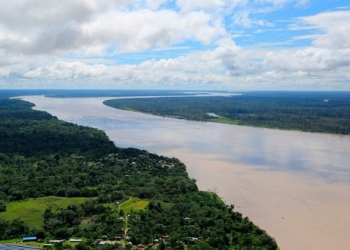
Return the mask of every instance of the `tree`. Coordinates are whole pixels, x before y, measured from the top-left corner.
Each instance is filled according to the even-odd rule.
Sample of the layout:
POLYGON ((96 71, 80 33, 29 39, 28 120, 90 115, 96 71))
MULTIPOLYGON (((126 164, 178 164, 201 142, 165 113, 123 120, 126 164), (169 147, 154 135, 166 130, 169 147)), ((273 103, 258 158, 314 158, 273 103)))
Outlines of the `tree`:
POLYGON ((6 203, 2 200, 0 200, 0 212, 5 212, 6 210, 6 203))
POLYGON ((207 243, 208 242, 203 241, 199 241, 196 245, 189 247, 190 250, 209 250, 213 248, 207 243))
POLYGON ((81 242, 79 244, 75 246, 75 249, 80 250, 90 250, 92 249, 87 243, 81 242))
POLYGON ((28 233, 29 229, 28 227, 22 220, 18 219, 14 219, 10 224, 8 232, 8 236, 14 238, 12 237, 17 237, 22 235, 28 233))
POLYGON ((8 228, 9 224, 9 222, 1 218, 0 219, 0 241, 1 239, 5 239, 7 238, 6 229, 8 228))

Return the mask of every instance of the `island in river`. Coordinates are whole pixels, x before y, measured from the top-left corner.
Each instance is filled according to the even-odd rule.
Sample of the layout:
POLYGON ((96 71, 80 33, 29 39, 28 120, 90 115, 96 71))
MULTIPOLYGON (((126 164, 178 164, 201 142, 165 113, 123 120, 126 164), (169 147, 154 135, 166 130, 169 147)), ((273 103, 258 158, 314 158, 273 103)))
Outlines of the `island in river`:
POLYGON ((238 95, 226 96, 194 97, 183 96, 176 98, 167 98, 127 99, 108 100, 103 103, 109 106, 126 110, 137 111, 150 114, 191 120, 215 122, 241 125, 313 132, 344 134, 350 134, 350 92, 245 92, 238 95))

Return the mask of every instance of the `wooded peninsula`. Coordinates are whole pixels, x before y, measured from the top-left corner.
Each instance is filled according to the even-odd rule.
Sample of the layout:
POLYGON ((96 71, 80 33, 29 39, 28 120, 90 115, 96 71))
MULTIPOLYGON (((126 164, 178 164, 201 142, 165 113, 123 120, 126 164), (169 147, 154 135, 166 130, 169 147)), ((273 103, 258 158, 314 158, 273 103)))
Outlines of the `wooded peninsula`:
POLYGON ((224 123, 251 126, 311 132, 331 133, 340 134, 350 134, 350 92, 255 92, 243 92, 238 95, 228 96, 192 97, 130 99, 106 100, 105 104, 112 107, 126 110, 142 112, 157 115, 183 119, 224 123))
MULTIPOLYGON (((33 110, 33 104, 1 95, 0 101, 0 245, 19 243, 41 248, 48 247, 55 249, 224 249, 278 249, 275 240, 246 217, 234 210, 234 206, 225 204, 215 192, 199 191, 194 179, 189 178, 184 164, 175 158, 168 158, 133 148, 117 148, 102 131, 61 121, 47 113, 33 110)), ((214 106, 209 111, 219 113, 214 106)))

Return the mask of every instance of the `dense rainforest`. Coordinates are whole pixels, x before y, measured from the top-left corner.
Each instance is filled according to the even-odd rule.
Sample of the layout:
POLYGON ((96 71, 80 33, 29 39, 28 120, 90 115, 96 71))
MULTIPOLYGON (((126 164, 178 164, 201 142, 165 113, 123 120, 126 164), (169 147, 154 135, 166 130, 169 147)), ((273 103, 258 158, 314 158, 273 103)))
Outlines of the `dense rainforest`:
POLYGON ((0 95, 0 240, 17 239, 27 235, 35 236, 44 243, 57 239, 82 238, 82 242, 72 245, 61 242, 54 245, 55 249, 241 249, 277 249, 277 244, 266 232, 255 225, 246 217, 235 211, 233 205, 224 204, 216 193, 205 191, 199 191, 194 180, 188 177, 185 165, 177 159, 160 156, 145 151, 132 148, 117 148, 102 131, 61 121, 47 113, 32 110, 32 104, 0 95), (67 205, 57 205, 52 200, 73 201, 67 205), (78 197, 85 198, 80 202, 73 202, 78 197), (42 202, 45 198, 50 202, 44 206, 42 202), (29 209, 29 202, 35 206, 29 209))
POLYGON ((106 105, 122 109, 138 111, 156 115, 174 117, 182 119, 228 123, 242 125, 273 128, 304 131, 343 134, 350 134, 350 92, 245 92, 238 95, 230 96, 192 97, 162 98, 138 99, 129 99, 111 100, 105 101, 106 105))

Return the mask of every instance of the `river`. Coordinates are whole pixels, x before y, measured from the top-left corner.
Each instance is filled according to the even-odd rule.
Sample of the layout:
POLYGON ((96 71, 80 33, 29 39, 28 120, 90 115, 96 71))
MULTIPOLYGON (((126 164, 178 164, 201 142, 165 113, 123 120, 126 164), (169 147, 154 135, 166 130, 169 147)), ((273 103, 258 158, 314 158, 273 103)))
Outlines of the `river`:
POLYGON ((211 190, 217 193, 229 204, 234 204, 236 209, 275 238, 281 249, 350 249, 350 239, 348 235, 350 229, 350 137, 348 136, 277 130, 172 119, 110 108, 102 104, 104 100, 112 98, 48 98, 41 96, 26 96, 21 98, 36 104, 35 109, 46 111, 63 120, 104 130, 118 147, 135 147, 166 156, 178 158, 186 164, 189 175, 197 180, 198 187, 203 190, 211 190))

